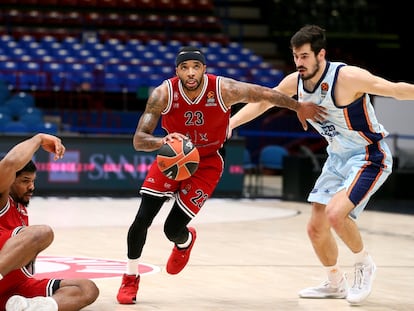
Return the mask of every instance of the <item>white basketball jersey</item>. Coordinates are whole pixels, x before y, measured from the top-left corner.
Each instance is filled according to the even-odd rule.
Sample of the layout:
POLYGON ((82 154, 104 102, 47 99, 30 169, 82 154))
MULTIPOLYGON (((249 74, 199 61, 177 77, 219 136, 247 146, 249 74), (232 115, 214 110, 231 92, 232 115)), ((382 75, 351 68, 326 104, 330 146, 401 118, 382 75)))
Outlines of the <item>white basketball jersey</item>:
POLYGON ((334 91, 339 69, 347 64, 337 62, 328 62, 325 71, 313 90, 305 90, 302 79, 298 78, 298 101, 310 101, 326 108, 328 115, 326 120, 322 122, 315 122, 308 120, 317 131, 327 140, 328 144, 327 152, 330 154, 334 153, 343 155, 350 152, 355 152, 366 146, 377 142, 389 134, 377 120, 371 101, 369 94, 365 94, 345 107, 339 107, 335 105, 334 91))

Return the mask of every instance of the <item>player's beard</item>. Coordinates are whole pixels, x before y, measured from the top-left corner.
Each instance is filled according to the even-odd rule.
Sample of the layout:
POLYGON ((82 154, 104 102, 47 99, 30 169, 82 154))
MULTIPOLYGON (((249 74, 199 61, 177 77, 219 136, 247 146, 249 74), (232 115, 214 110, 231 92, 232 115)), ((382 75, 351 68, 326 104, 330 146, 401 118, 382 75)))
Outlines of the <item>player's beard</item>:
POLYGON ((308 69, 305 74, 301 75, 301 79, 304 81, 309 80, 316 76, 320 69, 320 62, 316 60, 316 62, 312 69, 314 69, 311 71, 308 69))
MULTIPOLYGON (((19 197, 16 199, 14 200, 17 202, 23 205, 23 206, 28 207, 28 206, 30 202, 31 201, 27 200, 22 196, 20 197, 19 197)), ((31 196, 33 193, 34 192, 30 192, 31 196)), ((26 192, 25 195, 27 194, 26 192)))

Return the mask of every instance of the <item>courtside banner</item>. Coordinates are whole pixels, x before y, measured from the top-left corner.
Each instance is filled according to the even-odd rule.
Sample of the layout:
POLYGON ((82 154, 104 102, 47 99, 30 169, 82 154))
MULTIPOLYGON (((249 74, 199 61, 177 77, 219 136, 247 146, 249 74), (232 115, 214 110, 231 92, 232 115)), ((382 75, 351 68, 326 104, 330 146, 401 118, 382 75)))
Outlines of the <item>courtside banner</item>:
MULTIPOLYGON (((66 153, 63 159, 53 161, 53 155, 48 153, 41 149, 36 153, 33 159, 37 166, 36 195, 69 195, 73 196, 94 195, 106 196, 127 195, 136 196, 150 165, 155 160, 156 152, 138 152, 133 149, 132 137, 115 136, 60 136, 66 148, 66 153)), ((229 140, 226 144, 223 153, 225 157, 225 170, 222 178, 216 190, 215 195, 222 196, 241 196, 243 186, 243 160, 244 140, 229 140)), ((1 158, 16 144, 29 136, 0 136, 0 152, 1 158)))

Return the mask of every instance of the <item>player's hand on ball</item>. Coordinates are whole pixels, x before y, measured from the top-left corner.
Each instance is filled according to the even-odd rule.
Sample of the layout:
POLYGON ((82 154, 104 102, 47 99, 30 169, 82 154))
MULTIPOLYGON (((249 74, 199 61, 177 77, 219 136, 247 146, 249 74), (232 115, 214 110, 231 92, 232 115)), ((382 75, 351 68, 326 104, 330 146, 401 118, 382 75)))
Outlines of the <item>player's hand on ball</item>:
POLYGON ((166 135, 163 139, 163 144, 164 144, 168 142, 175 140, 173 139, 181 140, 188 139, 188 137, 180 133, 176 132, 166 135))
POLYGON ((193 174, 194 174, 198 167, 200 159, 198 151, 192 142, 185 136, 178 133, 173 133, 178 135, 169 134, 163 145, 158 151, 156 159, 159 168, 164 175, 173 180, 183 180, 188 178, 193 174))

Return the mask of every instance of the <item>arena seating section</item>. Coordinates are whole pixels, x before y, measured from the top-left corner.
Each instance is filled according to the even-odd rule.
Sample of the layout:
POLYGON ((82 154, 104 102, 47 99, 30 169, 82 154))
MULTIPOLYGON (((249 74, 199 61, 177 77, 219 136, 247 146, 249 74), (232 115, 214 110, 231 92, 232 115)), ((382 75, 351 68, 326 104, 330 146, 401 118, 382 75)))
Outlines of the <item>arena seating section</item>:
POLYGON ((0 24, 5 26, 1 29, 0 44, 0 67, 2 78, 12 87, 19 91, 25 90, 48 91, 71 91, 83 88, 93 91, 136 93, 139 88, 152 87, 174 74, 174 62, 175 54, 180 46, 189 44, 196 45, 203 49, 207 55, 209 72, 232 77, 245 81, 254 82, 273 86, 281 76, 281 72, 273 68, 260 57, 236 42, 231 42, 222 32, 221 22, 214 14, 214 6, 211 0, 192 1, 188 0, 46 0, 8 0, 2 11, 0 24))
MULTIPOLYGON (((136 111, 142 111, 149 92, 164 79, 174 75, 174 61, 177 50, 184 45, 196 45, 206 53, 208 64, 208 72, 273 87, 284 74, 238 42, 232 42, 223 32, 222 21, 216 16, 213 0, 189 0, 2 0, 0 14, 0 78, 11 100, 12 95, 24 92, 29 93, 36 99, 36 108, 43 109, 44 115, 58 115, 63 125, 69 124, 69 130, 82 132, 87 127, 89 132, 131 133, 136 125, 125 121, 125 112, 133 112, 136 121, 136 111)), ((4 105, 7 96, 1 94, 0 105, 4 105)), ((20 127, 13 124, 16 133, 20 127)))

